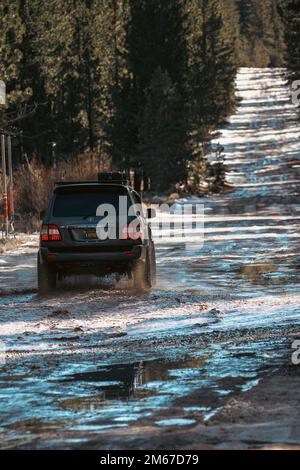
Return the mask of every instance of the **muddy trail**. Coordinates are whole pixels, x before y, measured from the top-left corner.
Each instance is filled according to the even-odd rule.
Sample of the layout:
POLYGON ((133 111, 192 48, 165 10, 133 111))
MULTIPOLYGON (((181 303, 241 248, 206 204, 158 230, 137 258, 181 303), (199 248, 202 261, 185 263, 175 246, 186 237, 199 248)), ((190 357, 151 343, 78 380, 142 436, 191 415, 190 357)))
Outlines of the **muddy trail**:
POLYGON ((293 341, 300 338, 300 270, 299 237, 300 209, 299 202, 300 160, 299 125, 282 69, 241 69, 237 78, 237 88, 241 101, 237 111, 215 141, 225 147, 227 179, 234 187, 222 195, 176 202, 178 205, 203 202, 205 213, 205 240, 203 246, 178 244, 167 238, 157 244, 158 287, 149 293, 133 292, 124 281, 79 279, 60 287, 56 295, 48 298, 38 298, 36 291, 35 266, 37 239, 31 236, 16 250, 0 256, 0 391, 1 401, 0 444, 2 448, 93 448, 97 449, 162 448, 245 448, 279 446, 296 446, 300 444, 298 374, 299 366, 292 366, 293 341))

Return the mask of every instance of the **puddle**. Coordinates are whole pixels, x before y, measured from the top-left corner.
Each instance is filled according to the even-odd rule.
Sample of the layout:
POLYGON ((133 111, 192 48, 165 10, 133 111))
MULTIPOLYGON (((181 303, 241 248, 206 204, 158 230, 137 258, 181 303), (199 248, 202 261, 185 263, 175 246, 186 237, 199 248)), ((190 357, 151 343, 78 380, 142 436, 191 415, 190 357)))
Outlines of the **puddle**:
POLYGON ((93 385, 101 391, 101 400, 120 400, 141 399, 151 397, 156 394, 156 386, 143 388, 142 386, 151 383, 159 384, 173 380, 173 375, 177 376, 181 370, 190 371, 190 375, 202 369, 206 359, 200 358, 187 358, 177 361, 163 360, 155 360, 147 362, 142 362, 130 364, 118 364, 101 368, 97 371, 93 372, 79 373, 65 379, 64 383, 81 382, 86 382, 93 385))
POLYGON ((3 370, 0 374, 0 398, 5 407, 1 411, 1 423, 0 430, 9 439, 13 430, 15 443, 42 433, 47 433, 47 438, 57 430, 56 425, 66 436, 72 433, 72 439, 76 439, 84 433, 84 437, 116 428, 127 427, 133 424, 154 424, 158 426, 186 427, 201 423, 207 422, 220 411, 224 399, 249 390, 257 385, 262 375, 276 369, 282 362, 282 351, 286 345, 281 339, 272 341, 261 341, 249 344, 211 344, 206 348, 180 358, 180 350, 177 358, 164 357, 153 360, 111 365, 101 363, 92 365, 92 357, 86 357, 79 363, 72 363, 66 358, 54 366, 49 361, 47 373, 34 369, 29 373, 24 365, 22 370, 16 366, 15 374, 10 374, 3 370), (170 418, 170 406, 176 410, 170 418))
POLYGON ((38 298, 37 294, 35 293, 29 292, 31 293, 27 293, 23 294, 23 293, 11 295, 6 295, 0 296, 0 307, 2 306, 15 305, 30 302, 32 302, 38 298))
POLYGON ((182 419, 178 418, 180 419, 168 419, 164 420, 156 421, 156 423, 158 426, 167 427, 174 427, 191 426, 197 423, 196 422, 196 421, 192 419, 182 419))

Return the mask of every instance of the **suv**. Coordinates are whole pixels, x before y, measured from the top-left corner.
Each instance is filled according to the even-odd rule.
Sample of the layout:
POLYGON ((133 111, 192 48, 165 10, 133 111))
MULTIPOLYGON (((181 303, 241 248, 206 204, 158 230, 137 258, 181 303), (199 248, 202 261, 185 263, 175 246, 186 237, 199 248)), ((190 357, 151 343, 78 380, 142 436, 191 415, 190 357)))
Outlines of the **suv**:
POLYGON ((122 275, 126 274, 133 279, 134 287, 138 289, 149 289, 156 283, 156 267, 155 250, 150 225, 146 219, 155 217, 155 211, 149 208, 145 217, 140 195, 130 187, 123 174, 117 173, 99 174, 98 182, 62 182, 55 185, 52 197, 47 211, 41 212, 42 226, 40 237, 40 248, 38 254, 38 287, 39 293, 44 294, 56 288, 57 281, 75 274, 92 274, 100 277, 113 273, 122 275))

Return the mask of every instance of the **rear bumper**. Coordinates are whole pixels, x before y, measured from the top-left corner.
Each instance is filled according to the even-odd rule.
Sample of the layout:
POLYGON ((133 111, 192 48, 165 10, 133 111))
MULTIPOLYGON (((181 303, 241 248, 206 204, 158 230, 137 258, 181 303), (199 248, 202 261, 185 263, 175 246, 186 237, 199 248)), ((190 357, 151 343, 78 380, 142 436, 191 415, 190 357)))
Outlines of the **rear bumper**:
POLYGON ((56 252, 43 247, 40 250, 40 255, 43 262, 46 262, 51 265, 77 265, 83 264, 106 265, 131 264, 139 259, 146 260, 146 247, 142 245, 138 245, 127 251, 117 251, 111 252, 107 251, 103 252, 56 252))

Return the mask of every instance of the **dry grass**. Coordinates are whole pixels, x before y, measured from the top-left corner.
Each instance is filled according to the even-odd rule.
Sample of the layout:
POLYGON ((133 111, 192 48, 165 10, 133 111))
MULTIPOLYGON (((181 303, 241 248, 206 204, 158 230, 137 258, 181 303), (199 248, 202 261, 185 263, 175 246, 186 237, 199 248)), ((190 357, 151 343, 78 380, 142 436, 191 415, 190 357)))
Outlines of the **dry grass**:
POLYGON ((11 251, 15 249, 24 241, 23 239, 10 237, 11 238, 5 239, 0 239, 0 254, 2 254, 8 251, 11 251))
MULTIPOLYGON (((59 162, 56 169, 47 167, 34 160, 15 171, 15 200, 16 222, 16 229, 26 232, 30 232, 38 230, 40 224, 39 215, 41 211, 46 209, 48 205, 49 199, 56 181, 96 180, 99 169, 99 164, 94 154, 86 153, 68 162, 59 162)), ((104 165, 102 165, 101 171, 107 171, 109 167, 108 159, 104 165)))

